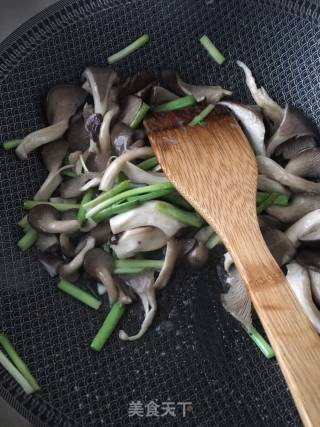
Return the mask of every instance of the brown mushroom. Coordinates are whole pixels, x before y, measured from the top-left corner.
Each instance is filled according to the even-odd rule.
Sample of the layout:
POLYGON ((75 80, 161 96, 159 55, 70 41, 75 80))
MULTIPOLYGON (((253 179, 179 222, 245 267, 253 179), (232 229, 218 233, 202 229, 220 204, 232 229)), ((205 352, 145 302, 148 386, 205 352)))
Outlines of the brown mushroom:
POLYGON ((282 222, 286 223, 290 223, 294 222, 298 220, 307 214, 315 210, 320 209, 320 194, 304 193, 299 193, 294 195, 293 195, 288 205, 289 206, 272 206, 267 209, 267 213, 277 218, 282 222))
POLYGON ((57 256, 47 252, 46 252, 39 254, 39 255, 38 259, 45 269, 50 276, 50 277, 54 277, 58 275, 59 270, 63 264, 63 260, 57 256))
POLYGON ((83 264, 84 260, 84 258, 87 252, 94 248, 95 244, 95 240, 92 236, 88 236, 85 241, 82 248, 77 252, 75 256, 69 263, 62 265, 59 269, 59 275, 66 280, 70 280, 68 279, 75 274, 80 269, 83 264))
POLYGON ((312 135, 303 136, 291 139, 283 143, 275 149, 275 156, 281 156, 285 159, 292 159, 296 157, 301 153, 307 149, 314 148, 317 144, 315 139, 312 135))
POLYGON ((315 180, 320 178, 320 148, 312 148, 302 151, 298 156, 294 158, 289 161, 285 168, 286 171, 294 175, 305 178, 310 178, 315 180))
POLYGON ((87 131, 85 128, 85 121, 83 117, 83 112, 80 112, 71 119, 68 130, 65 137, 68 142, 69 150, 70 153, 77 151, 83 152, 89 148, 90 139, 87 131))
POLYGON ((99 224, 95 226, 91 231, 90 229, 89 235, 95 239, 96 245, 96 246, 100 246, 108 242, 111 236, 111 232, 109 222, 100 222, 99 224))
POLYGON ((59 242, 58 238, 55 234, 39 233, 38 232, 38 237, 36 242, 36 246, 40 251, 41 252, 47 252, 54 253, 58 251, 59 247, 59 242))
POLYGON ((209 256, 209 251, 207 248, 202 242, 198 241, 191 251, 187 254, 187 259, 190 265, 195 268, 200 268, 204 266, 208 262, 209 256))
POLYGON ((28 215, 28 221, 33 228, 40 232, 48 233, 53 234, 59 234, 63 233, 68 234, 72 234, 80 229, 80 223, 76 220, 61 220, 60 212, 51 206, 49 205, 41 204, 31 209, 28 215))

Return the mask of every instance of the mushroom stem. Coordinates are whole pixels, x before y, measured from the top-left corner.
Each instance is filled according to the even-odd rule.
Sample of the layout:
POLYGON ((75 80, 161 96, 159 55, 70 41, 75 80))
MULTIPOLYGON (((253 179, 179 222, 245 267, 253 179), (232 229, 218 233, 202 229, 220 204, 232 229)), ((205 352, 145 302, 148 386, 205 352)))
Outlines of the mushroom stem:
POLYGON ((23 204, 24 209, 29 210, 37 206, 42 205, 47 205, 52 207, 61 212, 69 211, 70 210, 75 209, 79 209, 80 205, 79 204, 71 203, 55 203, 40 201, 30 200, 26 200, 23 204))
POLYGON ((154 284, 154 288, 158 288, 160 289, 164 288, 167 284, 173 272, 176 260, 179 254, 180 247, 178 241, 174 238, 168 239, 166 253, 164 262, 160 272, 154 284))
POLYGON ((122 170, 126 176, 130 179, 130 181, 134 183, 145 184, 154 184, 162 182, 168 182, 168 180, 164 174, 163 173, 159 173, 149 172, 142 169, 130 162, 126 162, 122 168, 122 170))

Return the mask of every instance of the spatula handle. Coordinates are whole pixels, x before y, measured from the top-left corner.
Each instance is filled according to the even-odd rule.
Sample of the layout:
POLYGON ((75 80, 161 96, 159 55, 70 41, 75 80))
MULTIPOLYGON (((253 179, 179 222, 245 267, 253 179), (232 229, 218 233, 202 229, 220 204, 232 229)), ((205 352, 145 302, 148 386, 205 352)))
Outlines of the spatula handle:
POLYGON ((305 426, 311 426, 315 427, 320 425, 320 339, 301 309, 289 286, 285 277, 268 250, 257 225, 251 232, 247 229, 242 232, 242 238, 237 229, 237 238, 234 242, 231 237, 227 245, 238 269, 246 284, 251 298, 272 346, 305 426))

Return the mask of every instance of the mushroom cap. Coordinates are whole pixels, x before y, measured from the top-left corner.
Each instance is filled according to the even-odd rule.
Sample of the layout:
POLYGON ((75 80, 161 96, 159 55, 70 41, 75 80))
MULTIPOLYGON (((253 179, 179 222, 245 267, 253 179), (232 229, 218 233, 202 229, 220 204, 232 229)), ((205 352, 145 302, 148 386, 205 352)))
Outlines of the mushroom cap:
POLYGON ((59 249, 59 241, 57 236, 53 234, 41 233, 39 233, 38 236, 36 243, 36 247, 41 251, 39 252, 45 252, 56 253, 59 249))
POLYGON ((95 248, 87 252, 84 258, 84 267, 87 273, 93 278, 100 281, 106 271, 111 275, 113 270, 114 262, 113 257, 101 249, 95 248))
POLYGON ((137 96, 133 95, 129 95, 125 100, 124 106, 123 106, 121 114, 119 118, 119 121, 128 125, 128 127, 136 116, 143 102, 141 98, 137 96))
POLYGON ((49 143, 44 146, 41 151, 41 156, 44 164, 48 172, 54 171, 58 170, 61 164, 67 153, 68 149, 68 141, 61 139, 56 141, 49 143))
POLYGON ((96 246, 100 246, 109 241, 111 234, 111 232, 109 222, 101 222, 89 232, 90 236, 94 238, 96 242, 96 246))
POLYGON ((79 107, 83 104, 88 94, 80 87, 76 85, 72 84, 64 84, 55 86, 48 92, 47 99, 47 119, 50 124, 54 124, 64 120, 70 121, 69 120, 77 111, 79 107))
POLYGON ((54 277, 58 275, 59 270, 63 264, 63 260, 59 257, 50 253, 46 252, 40 254, 39 255, 38 259, 50 276, 50 277, 54 277))
POLYGON ((282 155, 284 159, 292 159, 296 157, 305 150, 307 149, 316 147, 317 144, 315 138, 311 135, 305 135, 307 136, 297 137, 289 140, 281 144, 275 151, 275 155, 278 156, 282 155))
POLYGON ((131 77, 128 77, 119 87, 119 98, 122 99, 130 95, 136 94, 138 92, 143 91, 147 87, 156 82, 155 78, 150 72, 142 70, 138 72, 131 77))
POLYGON ((149 101, 151 105, 155 105, 154 106, 163 104, 164 103, 177 99, 178 97, 176 94, 165 88, 157 85, 152 88, 149 101))
POLYGON ((120 155, 127 151, 130 147, 134 141, 134 130, 124 123, 118 122, 112 127, 111 134, 111 143, 116 154, 120 155))
POLYGON ((190 265, 195 268, 200 268, 204 266, 208 261, 209 257, 209 251, 207 248, 202 242, 198 241, 193 249, 188 253, 187 258, 190 265))
POLYGON ((85 121, 82 113, 81 112, 72 117, 69 126, 69 128, 66 134, 66 139, 69 144, 69 152, 74 153, 72 152, 79 151, 83 152, 89 148, 90 140, 88 133, 85 128, 85 121))
POLYGON ((285 168, 286 171, 294 175, 301 177, 318 179, 320 176, 320 148, 311 148, 303 151, 296 157, 289 161, 285 168))
POLYGON ((60 212, 51 206, 45 204, 41 204, 31 209, 28 215, 28 221, 32 227, 41 232, 48 233, 56 234, 65 233, 72 234, 80 229, 80 223, 76 220, 60 220, 60 212))

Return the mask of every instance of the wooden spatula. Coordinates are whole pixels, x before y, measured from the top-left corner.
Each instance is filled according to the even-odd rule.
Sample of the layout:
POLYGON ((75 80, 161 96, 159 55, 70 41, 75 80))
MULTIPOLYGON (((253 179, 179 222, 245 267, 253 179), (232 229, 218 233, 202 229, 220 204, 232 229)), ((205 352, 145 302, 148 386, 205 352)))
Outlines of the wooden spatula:
POLYGON ((231 114, 221 107, 217 107, 206 119, 207 125, 191 127, 186 125, 197 113, 196 109, 182 110, 176 112, 160 113, 144 120, 144 125, 153 149, 166 175, 176 188, 216 231, 224 242, 246 284, 254 305, 277 357, 278 361, 305 426, 320 426, 320 339, 297 303, 282 272, 276 263, 265 244, 259 228, 256 211, 257 168, 255 156, 245 136, 237 122, 231 114))

